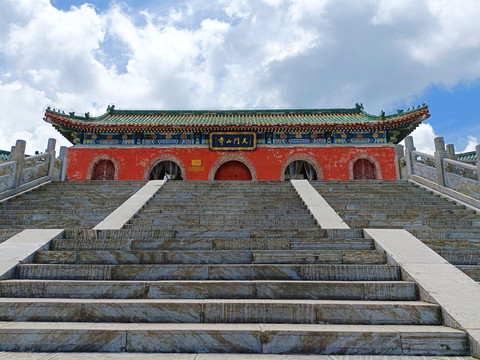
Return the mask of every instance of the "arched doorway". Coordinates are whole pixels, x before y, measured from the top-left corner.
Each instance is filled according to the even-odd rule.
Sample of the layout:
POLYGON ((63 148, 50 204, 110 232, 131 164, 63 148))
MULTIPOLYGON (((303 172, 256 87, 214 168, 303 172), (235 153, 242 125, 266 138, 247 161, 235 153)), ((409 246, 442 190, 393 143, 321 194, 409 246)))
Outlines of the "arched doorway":
POLYGON ((114 163, 110 160, 100 160, 95 164, 93 169, 92 174, 91 180, 114 180, 115 176, 115 167, 114 163))
POLYGON ((252 180, 252 176, 248 167, 244 164, 238 161, 228 161, 219 167, 215 174, 214 180, 252 180))
POLYGON ((171 180, 183 180, 180 167, 173 161, 161 161, 152 168, 149 175, 149 180, 161 180, 165 178, 165 174, 168 173, 171 180))
POLYGON ((318 178, 314 166, 307 162, 302 160, 296 160, 291 163, 286 167, 285 172, 285 180, 306 179, 310 181, 317 180, 318 178))
POLYGON ((372 180, 376 179, 376 171, 375 166, 372 162, 367 159, 358 159, 353 165, 353 179, 356 180, 372 180))

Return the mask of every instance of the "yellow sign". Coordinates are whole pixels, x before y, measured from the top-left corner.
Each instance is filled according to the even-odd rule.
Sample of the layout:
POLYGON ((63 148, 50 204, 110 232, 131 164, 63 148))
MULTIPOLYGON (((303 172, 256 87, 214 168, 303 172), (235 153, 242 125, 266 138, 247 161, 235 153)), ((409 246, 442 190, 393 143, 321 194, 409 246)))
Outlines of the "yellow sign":
POLYGON ((201 159, 194 159, 192 160, 191 161, 191 165, 194 166, 201 166, 202 164, 201 159))

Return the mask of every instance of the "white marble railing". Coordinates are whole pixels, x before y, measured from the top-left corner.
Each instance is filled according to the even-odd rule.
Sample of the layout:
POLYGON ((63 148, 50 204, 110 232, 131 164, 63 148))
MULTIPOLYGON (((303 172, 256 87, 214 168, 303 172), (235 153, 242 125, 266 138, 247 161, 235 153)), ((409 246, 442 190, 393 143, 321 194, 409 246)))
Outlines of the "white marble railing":
MULTIPOLYGON (((416 151, 413 142, 413 138, 410 136, 405 139, 405 152, 403 152, 403 146, 399 145, 396 152, 399 178, 406 179, 422 179, 444 188, 450 189, 474 199, 480 202, 480 161, 475 165, 470 164, 456 160, 456 155, 453 145, 448 145, 445 149, 444 139, 440 137, 435 138, 435 153, 432 155, 416 151)), ((480 159, 480 144, 476 146, 477 159, 480 159)))
POLYGON ((66 167, 66 147, 60 148, 60 156, 58 160, 55 156, 55 149, 56 139, 49 139, 47 148, 45 153, 38 155, 27 157, 25 155, 25 141, 18 140, 10 155, 9 161, 0 164, 0 200, 16 194, 30 189, 46 182, 54 180, 64 180, 66 167))

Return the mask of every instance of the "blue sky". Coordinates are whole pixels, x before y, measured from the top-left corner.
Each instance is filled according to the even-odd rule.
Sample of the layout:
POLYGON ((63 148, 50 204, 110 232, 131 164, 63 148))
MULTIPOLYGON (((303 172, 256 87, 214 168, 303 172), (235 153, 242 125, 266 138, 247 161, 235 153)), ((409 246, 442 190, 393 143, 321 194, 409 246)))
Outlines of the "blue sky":
POLYGON ((27 151, 44 150, 48 137, 56 137, 60 145, 69 145, 52 127, 41 120, 46 106, 95 115, 102 114, 110 103, 124 109, 320 108, 354 107, 355 103, 363 103, 367 111, 378 115, 381 110, 391 113, 424 103, 429 105, 432 117, 414 133, 417 150, 433 152, 433 136, 444 136, 447 143, 455 144, 457 151, 472 150, 480 138, 480 123, 476 108, 480 98, 480 0, 273 0, 145 0, 129 1, 3 0, 0 4, 0 104, 1 108, 0 149, 9 149, 18 137, 27 140, 27 151))

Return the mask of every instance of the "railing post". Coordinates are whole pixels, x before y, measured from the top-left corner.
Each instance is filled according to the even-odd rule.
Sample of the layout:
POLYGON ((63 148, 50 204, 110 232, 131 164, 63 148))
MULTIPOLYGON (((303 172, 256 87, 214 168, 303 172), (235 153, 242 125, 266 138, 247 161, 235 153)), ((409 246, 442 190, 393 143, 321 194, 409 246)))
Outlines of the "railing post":
POLYGON ((403 151, 403 146, 399 144, 398 143, 395 147, 395 160, 396 168, 397 178, 399 181, 402 177, 401 160, 403 157, 404 156, 403 151))
POLYGON ((437 183, 442 186, 445 186, 444 172, 443 163, 443 159, 447 157, 447 152, 445 149, 444 138, 442 137, 437 137, 434 139, 435 147, 435 163, 437 175, 437 183))
POLYGON ((15 188, 19 186, 20 186, 22 178, 23 171, 25 160, 25 154, 26 142, 23 140, 17 140, 16 143, 14 150, 11 152, 10 156, 10 160, 12 161, 16 161, 15 179, 14 186, 15 188))
POLYGON ((413 161, 412 152, 416 150, 415 149, 412 135, 405 138, 405 153, 407 172, 407 177, 412 174, 413 174, 413 161))
POLYGON ((476 149, 477 165, 476 163, 477 168, 478 180, 480 183, 480 145, 478 145, 477 144, 476 149))
POLYGON ((59 159, 61 160, 62 164, 60 179, 60 181, 65 181, 66 179, 67 158, 67 154, 68 148, 64 146, 62 146, 61 148, 60 146, 59 159))
POLYGON ((454 144, 448 144, 447 146, 446 144, 447 156, 448 158, 452 160, 456 160, 455 149, 454 144))
POLYGON ((49 164, 47 176, 52 180, 53 174, 54 167, 55 163, 55 156, 56 154, 55 149, 56 143, 56 139, 52 138, 50 138, 49 140, 48 138, 48 143, 46 151, 49 155, 49 164))

